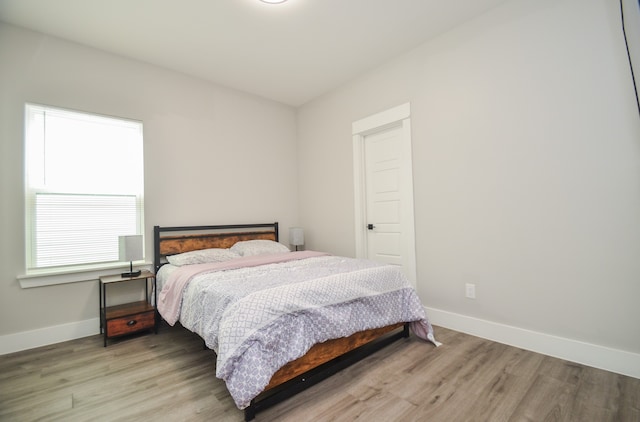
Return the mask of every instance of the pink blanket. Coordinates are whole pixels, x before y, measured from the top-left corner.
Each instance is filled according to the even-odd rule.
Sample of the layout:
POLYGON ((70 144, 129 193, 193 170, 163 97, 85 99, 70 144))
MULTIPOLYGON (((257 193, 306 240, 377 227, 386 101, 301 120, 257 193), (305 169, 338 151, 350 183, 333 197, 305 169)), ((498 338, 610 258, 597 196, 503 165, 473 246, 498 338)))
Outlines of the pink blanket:
POLYGON ((326 253, 311 251, 298 251, 287 253, 249 256, 223 262, 188 265, 181 267, 172 273, 169 279, 160 293, 158 299, 158 310, 161 315, 170 325, 174 325, 179 319, 183 293, 190 281, 197 275, 214 272, 290 261, 304 259, 314 257, 327 255, 326 253))

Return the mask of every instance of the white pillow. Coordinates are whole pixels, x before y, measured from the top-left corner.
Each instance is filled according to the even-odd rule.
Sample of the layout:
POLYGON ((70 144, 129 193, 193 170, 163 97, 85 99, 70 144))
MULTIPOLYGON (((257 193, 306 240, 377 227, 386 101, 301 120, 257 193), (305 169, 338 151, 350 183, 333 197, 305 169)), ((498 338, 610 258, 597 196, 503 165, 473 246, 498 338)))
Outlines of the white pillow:
POLYGON ((168 262, 173 265, 178 266, 205 263, 222 262, 241 257, 240 255, 228 249, 213 248, 209 249, 198 250, 169 256, 167 256, 168 262))
POLYGON ((230 250, 237 253, 242 256, 248 256, 268 254, 273 254, 289 252, 291 251, 285 246, 277 242, 270 240, 251 240, 249 241, 242 241, 238 242, 231 247, 230 250))

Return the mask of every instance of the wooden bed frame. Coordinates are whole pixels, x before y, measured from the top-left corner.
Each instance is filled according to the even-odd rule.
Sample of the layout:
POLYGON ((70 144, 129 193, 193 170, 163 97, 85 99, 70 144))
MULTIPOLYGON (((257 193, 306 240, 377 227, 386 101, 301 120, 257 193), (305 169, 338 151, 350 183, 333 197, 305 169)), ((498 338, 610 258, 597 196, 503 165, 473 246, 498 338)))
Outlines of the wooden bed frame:
MULTIPOLYGON (((409 336, 408 323, 398 323, 390 326, 359 332, 348 337, 331 340, 315 345, 302 357, 285 365, 275 373, 264 391, 252 401, 250 406, 245 409, 245 421, 253 420, 256 413, 282 401, 345 368, 391 343, 401 338, 409 336)), ((279 241, 278 222, 263 224, 215 225, 205 226, 154 227, 154 268, 156 273, 166 261, 165 256, 174 254, 209 248, 228 248, 239 241, 261 239, 279 241)))

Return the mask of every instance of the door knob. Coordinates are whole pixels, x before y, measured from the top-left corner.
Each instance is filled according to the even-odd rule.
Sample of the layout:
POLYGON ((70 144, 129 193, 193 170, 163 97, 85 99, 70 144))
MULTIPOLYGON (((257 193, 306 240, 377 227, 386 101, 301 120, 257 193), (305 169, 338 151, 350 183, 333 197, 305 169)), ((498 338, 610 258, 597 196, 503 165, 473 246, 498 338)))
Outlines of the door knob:
POLYGON ((368 230, 372 230, 376 227, 372 224, 368 224, 367 226, 368 230))

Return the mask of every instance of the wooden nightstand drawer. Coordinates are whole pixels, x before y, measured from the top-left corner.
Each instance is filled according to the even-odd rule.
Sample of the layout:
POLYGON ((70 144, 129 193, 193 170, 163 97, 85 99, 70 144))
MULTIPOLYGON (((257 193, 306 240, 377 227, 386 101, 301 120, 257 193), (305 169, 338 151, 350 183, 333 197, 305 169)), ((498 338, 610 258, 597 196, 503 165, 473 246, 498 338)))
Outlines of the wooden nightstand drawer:
POLYGON ((150 271, 144 270, 138 276, 128 277, 124 277, 121 275, 115 275, 103 276, 99 278, 100 322, 100 329, 103 334, 105 348, 107 345, 107 339, 115 337, 147 330, 154 330, 157 334, 157 316, 154 304, 156 291, 155 286, 155 276, 150 271), (136 302, 131 302, 107 307, 107 286, 117 285, 123 283, 137 283, 144 288, 144 299, 136 302), (153 296, 150 296, 150 287, 153 296))
POLYGON ((108 337, 118 336, 135 332, 147 329, 153 329, 155 326, 155 316, 154 311, 149 311, 147 312, 125 316, 124 317, 107 320, 107 333, 108 337))

